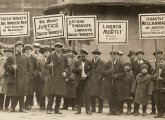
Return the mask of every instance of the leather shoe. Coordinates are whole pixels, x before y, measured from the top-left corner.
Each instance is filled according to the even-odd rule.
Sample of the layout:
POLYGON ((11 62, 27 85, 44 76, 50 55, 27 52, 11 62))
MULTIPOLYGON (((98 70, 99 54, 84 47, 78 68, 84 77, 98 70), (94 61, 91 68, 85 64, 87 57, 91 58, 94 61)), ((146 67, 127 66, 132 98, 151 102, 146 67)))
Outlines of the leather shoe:
POLYGON ((63 113, 58 110, 55 110, 55 114, 61 114, 63 113))
POLYGON ((87 112, 86 110, 86 114, 92 115, 92 112, 88 110, 87 112))
POLYGON ((98 109, 97 113, 102 113, 102 109, 98 109))
POLYGON ((155 117, 154 115, 154 118, 161 118, 163 116, 159 113, 157 113, 155 117))
POLYGON ((23 109, 20 109, 19 112, 26 113, 27 113, 27 111, 23 109))
POLYGON ((157 114, 155 113, 157 112, 153 111, 149 114, 152 115, 157 114))
POLYGON ((15 109, 11 109, 7 112, 15 112, 15 109))
POLYGON ((47 114, 51 114, 51 110, 47 110, 47 114))
POLYGON ((145 112, 143 112, 142 116, 146 116, 148 114, 145 112))
POLYGON ((77 114, 81 114, 81 110, 78 110, 74 113, 77 114))

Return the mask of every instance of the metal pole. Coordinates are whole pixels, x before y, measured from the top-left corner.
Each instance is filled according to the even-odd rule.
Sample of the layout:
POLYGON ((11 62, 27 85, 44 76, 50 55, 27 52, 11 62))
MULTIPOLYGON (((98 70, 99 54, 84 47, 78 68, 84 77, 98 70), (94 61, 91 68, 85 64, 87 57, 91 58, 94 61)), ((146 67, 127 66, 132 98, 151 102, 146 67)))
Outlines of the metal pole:
MULTIPOLYGON (((51 63, 53 62, 52 57, 52 49, 51 44, 51 40, 49 41, 50 45, 50 51, 51 63)), ((54 71, 52 66, 52 75, 54 75, 54 71)))
MULTIPOLYGON (((114 65, 113 56, 114 58, 113 49, 113 44, 112 47, 112 71, 115 71, 114 70, 114 65)), ((112 73, 112 86, 113 84, 113 72, 112 73)))
MULTIPOLYGON (((16 56, 15 43, 15 36, 14 38, 14 65, 16 65, 16 56)), ((17 74, 16 70, 14 70, 15 74, 15 78, 16 78, 16 74, 17 74)))
MULTIPOLYGON (((156 55, 155 53, 156 57, 156 65, 155 69, 156 67, 156 72, 158 75, 159 78, 159 73, 158 62, 157 49, 157 40, 155 38, 155 49, 156 55)), ((157 80, 157 89, 158 87, 158 78, 157 80)))

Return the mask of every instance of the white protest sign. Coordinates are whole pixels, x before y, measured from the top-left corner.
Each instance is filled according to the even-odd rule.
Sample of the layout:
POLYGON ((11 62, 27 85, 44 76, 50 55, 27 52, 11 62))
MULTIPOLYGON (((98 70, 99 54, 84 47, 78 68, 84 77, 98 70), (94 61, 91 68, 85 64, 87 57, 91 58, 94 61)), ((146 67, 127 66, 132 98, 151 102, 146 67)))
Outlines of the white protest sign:
POLYGON ((96 38, 96 16, 67 16, 66 19, 66 39, 71 40, 79 40, 92 39, 96 38))
POLYGON ((103 43, 118 44, 126 44, 128 40, 128 21, 122 20, 99 20, 97 23, 98 39, 98 43, 103 43))
POLYGON ((34 35, 35 41, 47 39, 57 38, 64 37, 64 15, 62 14, 59 14, 55 15, 43 16, 33 17, 33 21, 34 35))
POLYGON ((3 37, 14 37, 25 36, 29 36, 30 34, 30 29, 29 14, 28 12, 22 12, 20 13, 0 13, 0 36, 3 37))
POLYGON ((140 39, 161 39, 165 38, 165 13, 153 13, 151 14, 139 14, 139 33, 140 39))

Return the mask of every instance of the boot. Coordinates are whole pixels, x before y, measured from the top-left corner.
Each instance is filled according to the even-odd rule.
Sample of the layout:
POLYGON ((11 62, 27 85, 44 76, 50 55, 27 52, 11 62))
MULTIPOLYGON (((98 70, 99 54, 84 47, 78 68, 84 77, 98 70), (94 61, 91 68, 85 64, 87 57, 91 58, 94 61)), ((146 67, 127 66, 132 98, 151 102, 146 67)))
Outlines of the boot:
POLYGON ((153 111, 149 114, 151 115, 155 115, 156 113, 156 111, 153 111))
MULTIPOLYGON (((86 108, 86 114, 92 115, 92 111, 91 113, 90 108, 86 108)), ((96 110, 95 109, 95 111, 96 111, 96 110)))
POLYGON ((109 113, 106 115, 115 115, 115 112, 111 109, 109 109, 109 113))
POLYGON ((75 114, 81 114, 81 108, 77 108, 77 110, 75 114))
POLYGON ((102 113, 102 109, 98 109, 97 113, 102 113))
POLYGON ((59 112, 61 111, 57 108, 55 108, 55 114, 62 114, 62 112, 59 112))
POLYGON ((142 116, 146 116, 147 114, 145 110, 142 115, 142 116))
POLYGON ((96 112, 96 108, 94 107, 92 107, 92 112, 96 112))
POLYGON ((128 109, 126 113, 126 115, 130 115, 131 113, 131 109, 128 109))

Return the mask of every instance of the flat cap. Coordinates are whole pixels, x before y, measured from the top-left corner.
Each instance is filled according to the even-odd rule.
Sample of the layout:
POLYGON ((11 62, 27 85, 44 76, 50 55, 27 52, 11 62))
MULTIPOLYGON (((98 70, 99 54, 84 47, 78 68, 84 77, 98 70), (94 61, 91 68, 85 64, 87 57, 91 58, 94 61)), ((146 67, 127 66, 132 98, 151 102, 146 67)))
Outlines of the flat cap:
POLYGON ((55 43, 54 46, 54 47, 58 47, 57 46, 63 47, 63 44, 58 42, 59 43, 55 43))
POLYGON ((144 55, 144 52, 140 49, 136 52, 136 56, 137 55, 140 53, 144 55))
POLYGON ((87 49, 86 51, 83 47, 80 51, 80 53, 84 53, 84 54, 88 55, 87 49))
POLYGON ((33 43, 32 45, 35 47, 39 47, 40 49, 41 45, 40 43, 33 43))
POLYGON ((30 44, 25 44, 24 49, 25 50, 32 49, 32 45, 30 44))
POLYGON ((24 48, 24 43, 22 41, 18 41, 15 43, 15 47, 18 45, 22 45, 24 48))

